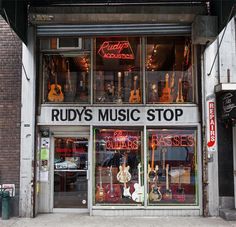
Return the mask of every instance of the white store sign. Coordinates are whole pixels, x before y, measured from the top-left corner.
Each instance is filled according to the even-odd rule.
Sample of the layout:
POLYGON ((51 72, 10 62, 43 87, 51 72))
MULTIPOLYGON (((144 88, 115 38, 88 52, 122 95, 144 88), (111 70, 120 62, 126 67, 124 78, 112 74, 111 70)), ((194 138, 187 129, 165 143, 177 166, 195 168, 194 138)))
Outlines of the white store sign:
POLYGON ((160 125, 173 123, 180 124, 195 123, 199 122, 198 109, 196 106, 178 107, 177 106, 171 107, 121 107, 110 106, 108 107, 41 107, 41 114, 38 118, 38 124, 41 125, 108 125, 160 125))

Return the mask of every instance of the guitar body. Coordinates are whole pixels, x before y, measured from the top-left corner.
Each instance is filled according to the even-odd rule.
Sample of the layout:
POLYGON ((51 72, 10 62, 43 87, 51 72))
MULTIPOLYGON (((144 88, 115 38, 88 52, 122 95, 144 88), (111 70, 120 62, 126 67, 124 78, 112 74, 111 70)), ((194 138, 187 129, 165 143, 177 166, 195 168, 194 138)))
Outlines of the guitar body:
POLYGON ((105 199, 105 195, 104 188, 99 186, 98 185, 95 197, 97 202, 103 202, 105 199))
POLYGON ((130 187, 125 187, 124 185, 123 190, 122 197, 125 198, 129 198, 130 199, 131 198, 130 187))
POLYGON ((173 100, 171 94, 171 89, 167 87, 166 87, 164 88, 163 88, 162 92, 162 96, 160 98, 160 102, 172 102, 173 100))
POLYGON ((120 170, 117 174, 117 180, 121 183, 125 183, 131 180, 131 174, 129 172, 129 168, 131 167, 127 166, 128 167, 119 166, 119 170, 120 170))
POLYGON ((153 187, 150 193, 149 194, 149 200, 154 202, 158 202, 162 200, 162 195, 160 189, 161 188, 157 186, 153 186, 153 187))
POLYGON ((135 90, 137 91, 132 90, 130 93, 129 102, 132 103, 141 103, 141 97, 139 89, 135 90))
POLYGON ((183 96, 179 97, 177 95, 176 102, 177 103, 184 103, 184 99, 183 96))
POLYGON ((64 94, 62 93, 62 89, 60 85, 52 84, 50 87, 50 92, 48 94, 48 100, 52 102, 63 102, 64 100, 64 94))
POLYGON ((167 189, 163 196, 163 199, 166 200, 172 200, 172 191, 169 189, 168 191, 167 189))
POLYGON ((141 184, 135 183, 134 186, 135 191, 132 193, 132 199, 136 202, 143 202, 144 200, 144 186, 139 185, 141 184))
POLYGON ((105 198, 106 202, 117 202, 121 197, 121 193, 120 186, 118 185, 107 185, 109 186, 107 191, 106 194, 105 198))

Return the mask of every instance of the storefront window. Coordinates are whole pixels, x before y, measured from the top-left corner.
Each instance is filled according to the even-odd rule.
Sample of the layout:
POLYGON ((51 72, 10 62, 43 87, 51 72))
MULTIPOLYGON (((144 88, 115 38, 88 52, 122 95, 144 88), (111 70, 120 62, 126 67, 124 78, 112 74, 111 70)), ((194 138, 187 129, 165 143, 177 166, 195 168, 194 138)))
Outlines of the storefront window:
POLYGON ((192 69, 191 38, 182 36, 180 37, 173 36, 173 37, 147 37, 146 54, 146 67, 145 65, 146 73, 146 97, 147 103, 190 103, 194 102, 194 98, 193 93, 194 89, 192 69))
POLYGON ((142 103, 142 88, 141 65, 141 39, 138 37, 105 37, 101 38, 95 38, 94 67, 94 103, 112 103, 116 104, 129 103, 134 104, 142 103))
POLYGON ((116 205, 142 205, 144 201, 144 188, 143 181, 144 177, 143 172, 143 155, 141 138, 143 133, 139 130, 129 130, 107 129, 95 129, 95 144, 94 142, 95 150, 95 180, 94 201, 95 205, 107 205, 111 204, 116 205))
POLYGON ((196 155, 197 151, 196 142, 197 135, 196 134, 196 130, 192 129, 187 130, 179 129, 174 130, 172 129, 149 129, 148 132, 148 172, 147 176, 148 178, 148 184, 147 186, 149 195, 148 198, 148 205, 152 206, 161 205, 197 205, 198 201, 197 190, 197 159, 196 155))
POLYGON ((48 102, 52 103, 61 102, 69 102, 88 103, 90 98, 90 68, 91 64, 90 59, 90 39, 83 38, 52 38, 48 39, 40 39, 40 46, 42 54, 42 64, 43 86, 44 95, 43 98, 43 102, 48 102))

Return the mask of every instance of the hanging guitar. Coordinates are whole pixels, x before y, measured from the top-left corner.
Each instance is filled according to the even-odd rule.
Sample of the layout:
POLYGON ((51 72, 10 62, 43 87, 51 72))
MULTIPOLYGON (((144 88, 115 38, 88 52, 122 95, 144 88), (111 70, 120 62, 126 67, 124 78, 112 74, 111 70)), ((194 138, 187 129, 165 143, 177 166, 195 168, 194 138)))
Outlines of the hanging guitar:
POLYGON ((79 100, 82 101, 87 101, 88 95, 86 89, 86 72, 81 72, 82 77, 79 83, 80 89, 79 96, 79 100))
POLYGON ((151 165, 151 167, 149 163, 148 165, 148 179, 151 183, 152 180, 153 182, 155 178, 157 173, 154 169, 154 165, 155 153, 155 146, 153 143, 151 147, 152 147, 151 165))
POLYGON ((161 169, 160 168, 158 172, 159 178, 163 179, 161 180, 166 180, 166 176, 165 163, 166 158, 167 148, 163 147, 165 148, 162 148, 160 152, 161 152, 161 158, 162 156, 161 161, 162 166, 161 169))
POLYGON ((138 167, 138 183, 135 183, 134 186, 135 191, 132 194, 132 199, 136 202, 143 202, 144 200, 144 187, 145 186, 141 185, 141 173, 140 168, 141 170, 141 165, 139 162, 138 167))
MULTIPOLYGON (((152 185, 152 189, 150 193, 149 194, 149 200, 155 202, 161 201, 162 199, 162 195, 161 190, 160 192, 161 187, 157 185, 158 179, 158 175, 156 175, 154 181, 154 183, 156 184, 152 185)), ((158 166, 156 166, 155 169, 156 172, 158 172, 158 166)))
POLYGON ((179 78, 178 85, 178 91, 176 101, 176 103, 183 103, 184 101, 183 95, 182 92, 182 80, 183 79, 179 78))
POLYGON ((129 172, 130 167, 128 166, 126 166, 126 153, 123 157, 123 161, 122 165, 119 166, 119 172, 117 174, 117 180, 121 183, 126 183, 130 181, 131 179, 131 174, 129 172))
POLYGON ((117 202, 121 197, 120 187, 114 187, 113 183, 113 179, 112 166, 109 169, 110 183, 107 188, 106 197, 106 201, 111 202, 117 202))
POLYGON ((105 199, 105 191, 102 185, 102 175, 101 177, 102 168, 100 167, 98 168, 99 172, 99 186, 97 186, 97 189, 95 197, 97 202, 103 202, 105 199))
POLYGON ((169 164, 166 164, 166 189, 164 194, 163 197, 164 200, 171 200, 172 198, 172 192, 169 186, 169 164))
POLYGON ((118 72, 118 86, 117 97, 116 102, 119 104, 123 103, 122 102, 122 100, 121 91, 122 93, 121 88, 121 75, 122 77, 121 72, 118 72))
POLYGON ((169 86, 169 75, 168 72, 165 76, 165 86, 162 91, 162 94, 160 98, 160 102, 162 102, 167 103, 172 102, 173 99, 171 95, 171 88, 169 86))
POLYGON ((136 88, 137 84, 136 85, 138 77, 137 75, 135 76, 134 77, 134 88, 135 89, 131 90, 129 100, 130 103, 141 103, 141 99, 140 90, 136 88))
MULTIPOLYGON (((58 85, 57 80, 57 78, 58 70, 57 71, 56 73, 55 70, 55 64, 53 60, 51 62, 52 66, 51 67, 52 70, 51 73, 54 77, 55 79, 55 83, 50 86, 50 90, 48 94, 48 101, 55 102, 63 102, 64 100, 64 93, 63 95, 61 85, 58 85)), ((58 64, 56 67, 58 69, 58 64)))
POLYGON ((67 93, 72 93, 71 77, 70 73, 70 69, 69 60, 66 60, 67 70, 66 80, 66 84, 64 86, 64 92, 67 93))

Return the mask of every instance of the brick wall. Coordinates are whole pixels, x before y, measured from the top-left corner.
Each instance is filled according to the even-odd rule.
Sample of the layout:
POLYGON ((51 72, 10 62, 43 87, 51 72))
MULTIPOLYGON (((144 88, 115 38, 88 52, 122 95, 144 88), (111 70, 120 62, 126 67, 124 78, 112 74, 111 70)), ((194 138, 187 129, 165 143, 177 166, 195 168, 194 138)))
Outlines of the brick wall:
POLYGON ((20 152, 20 122, 21 100, 21 61, 22 45, 19 39, 11 30, 5 21, 4 21, 0 15, 0 184, 7 183, 13 183, 16 187, 16 197, 11 200, 11 204, 10 206, 12 215, 18 215, 19 192, 20 152))

